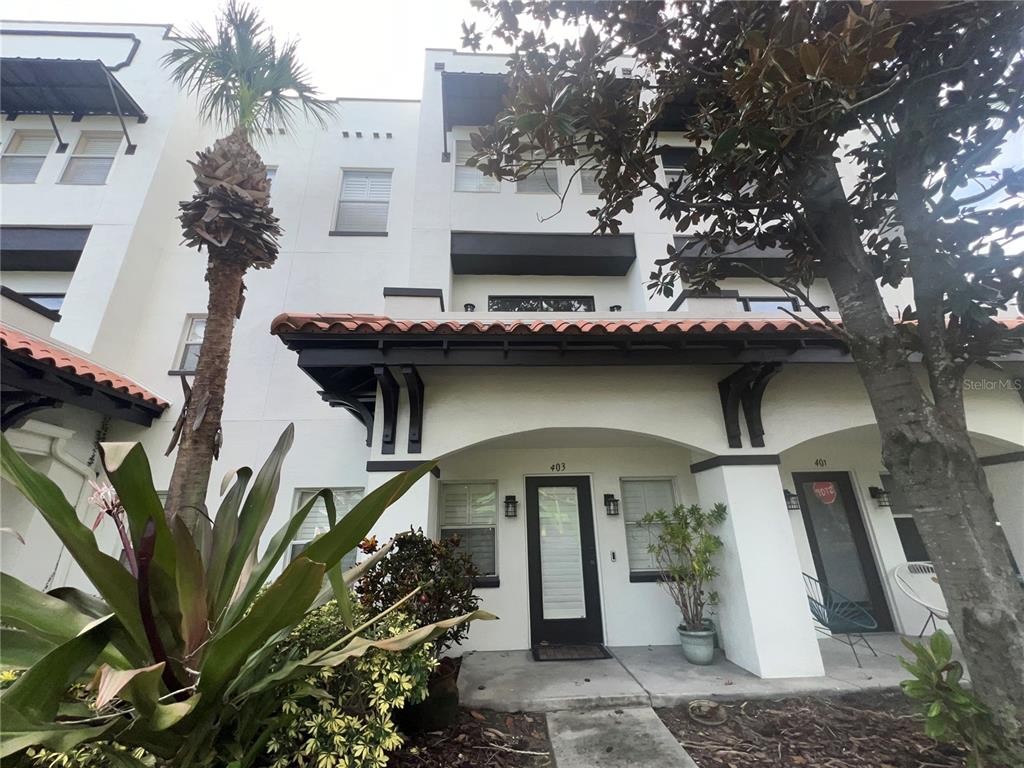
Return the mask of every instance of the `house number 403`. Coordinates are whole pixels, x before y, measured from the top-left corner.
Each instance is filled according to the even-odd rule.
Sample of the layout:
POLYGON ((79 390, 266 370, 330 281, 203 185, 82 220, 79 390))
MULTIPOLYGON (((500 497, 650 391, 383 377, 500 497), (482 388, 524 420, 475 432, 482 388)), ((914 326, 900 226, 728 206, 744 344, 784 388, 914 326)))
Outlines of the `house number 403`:
POLYGON ((566 466, 565 462, 556 462, 551 465, 550 471, 555 472, 562 472, 566 470, 566 466))

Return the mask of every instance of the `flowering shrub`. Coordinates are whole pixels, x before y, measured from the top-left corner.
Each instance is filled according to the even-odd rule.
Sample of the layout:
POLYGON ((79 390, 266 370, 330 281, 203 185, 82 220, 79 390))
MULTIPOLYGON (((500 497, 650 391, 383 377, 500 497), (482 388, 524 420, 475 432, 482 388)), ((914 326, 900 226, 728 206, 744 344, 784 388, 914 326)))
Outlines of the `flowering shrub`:
MULTIPOLYGON (((275 768, 382 768, 388 763, 388 754, 404 742, 393 721, 392 714, 407 705, 421 702, 427 695, 427 681, 437 664, 432 643, 425 643, 400 652, 389 652, 373 649, 344 666, 320 670, 286 697, 277 716, 283 725, 268 740, 263 765, 275 768)), ((328 645, 346 633, 338 605, 333 601, 309 614, 283 644, 282 655, 305 654, 328 645)), ((370 628, 369 632, 380 640, 414 628, 416 624, 406 613, 394 612, 370 628)), ((358 623, 369 615, 357 607, 354 619, 358 623)))

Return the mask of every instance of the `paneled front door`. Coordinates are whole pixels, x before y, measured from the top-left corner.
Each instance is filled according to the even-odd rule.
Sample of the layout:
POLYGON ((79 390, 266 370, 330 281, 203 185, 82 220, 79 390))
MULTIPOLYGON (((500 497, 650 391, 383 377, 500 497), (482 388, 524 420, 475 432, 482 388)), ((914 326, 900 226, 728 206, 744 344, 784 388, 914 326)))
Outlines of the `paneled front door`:
POLYGON ((868 610, 878 623, 878 631, 892 631, 892 620, 861 515, 848 474, 831 472, 811 472, 793 474, 818 578, 821 583, 868 610))
POLYGON ((602 643, 603 639, 592 504, 588 477, 544 477, 527 479, 527 519, 531 636, 532 644, 602 643))

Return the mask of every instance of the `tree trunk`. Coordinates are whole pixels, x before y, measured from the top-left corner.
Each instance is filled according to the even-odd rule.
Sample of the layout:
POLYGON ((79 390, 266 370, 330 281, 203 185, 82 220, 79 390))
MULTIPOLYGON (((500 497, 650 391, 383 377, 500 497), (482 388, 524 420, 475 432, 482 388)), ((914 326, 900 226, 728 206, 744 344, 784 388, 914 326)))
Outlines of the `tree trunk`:
POLYGON ((883 461, 903 497, 908 501, 921 536, 934 562, 950 614, 949 619, 964 654, 975 691, 1009 729, 1024 721, 1024 590, 1016 580, 1008 543, 996 519, 993 498, 962 418, 955 411, 956 398, 942 397, 936 406, 925 395, 882 298, 852 216, 834 161, 827 156, 807 174, 809 183, 804 201, 808 223, 821 243, 824 266, 844 324, 881 433, 883 461), (952 404, 952 414, 940 407, 952 404))
POLYGON ((221 422, 233 330, 242 293, 245 264, 239 260, 210 257, 208 263, 206 279, 209 285, 209 292, 206 327, 189 403, 187 416, 180 439, 166 505, 168 516, 180 516, 190 530, 194 530, 198 516, 205 513, 205 500, 213 461, 219 450, 221 422))

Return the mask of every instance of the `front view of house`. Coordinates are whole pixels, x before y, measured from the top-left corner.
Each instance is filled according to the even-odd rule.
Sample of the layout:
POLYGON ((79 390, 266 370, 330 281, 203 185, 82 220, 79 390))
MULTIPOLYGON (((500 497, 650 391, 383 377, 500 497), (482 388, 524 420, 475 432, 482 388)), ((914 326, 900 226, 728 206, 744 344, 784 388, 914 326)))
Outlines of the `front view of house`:
MULTIPOLYGON (((814 576, 870 612, 882 632, 918 633, 929 613, 901 593, 892 572, 907 562, 929 560, 905 503, 888 489, 873 412, 847 348, 815 323, 798 324, 784 310, 815 320, 801 304, 737 267, 714 294, 650 296, 645 282, 668 245, 688 243, 649 205, 638 205, 615 236, 593 236, 594 175, 554 164, 521 183, 496 182, 467 165, 470 131, 491 121, 502 106, 504 57, 429 50, 420 101, 339 100, 339 118, 325 129, 310 124, 269 137, 259 151, 273 171, 272 196, 285 233, 277 266, 247 278, 248 296, 235 332, 224 419, 224 446, 214 474, 261 461, 288 422, 297 427, 270 528, 275 530, 316 488, 331 488, 343 510, 397 473, 433 459, 437 467, 385 513, 374 532, 381 539, 413 526, 439 537, 458 536, 480 571, 477 594, 500 621, 475 623, 464 649, 523 650, 542 644, 663 645, 677 643, 678 611, 657 580, 644 514, 682 504, 727 505, 714 623, 727 658, 761 677, 820 676, 822 664, 803 574, 814 576)), ((202 259, 179 245, 174 206, 192 193, 187 158, 213 136, 194 122, 187 99, 172 89, 158 60, 172 44, 164 27, 5 24, 5 55, 23 63, 4 72, 44 77, 38 61, 100 60, 138 110, 125 130, 117 112, 55 113, 44 87, 25 94, 40 103, 3 122, 3 323, 20 341, 4 348, 4 405, 4 434, 55 473, 85 520, 95 439, 139 440, 147 447, 156 481, 166 487, 173 461, 163 456, 203 334, 206 292, 202 259), (64 384, 42 391, 30 368, 64 384), (62 352, 75 357, 78 380, 57 360, 62 352), (82 378, 91 366, 111 374, 102 381, 82 378), (127 404, 112 408, 115 389, 127 404), (42 343, 49 353, 27 360, 42 343)), ((968 419, 1013 555, 1024 565, 1024 408, 1021 359, 1009 359, 997 371, 971 370, 965 394, 968 419)), ((41 534, 25 546, 3 539, 4 568, 35 585, 77 582, 55 543, 41 534)), ((664 175, 679 174, 690 151, 675 125, 659 127, 664 175)), ((736 258, 771 276, 782 268, 782 254, 748 250, 736 258)), ((5 524, 42 528, 4 486, 5 524)), ((829 287, 821 278, 810 288, 814 302, 835 308, 829 287)), ((909 285, 886 294, 894 315, 909 302, 909 285)), ((311 538, 326 521, 326 512, 302 529, 311 538)), ((1017 307, 1000 320, 1021 324, 1017 307)))

